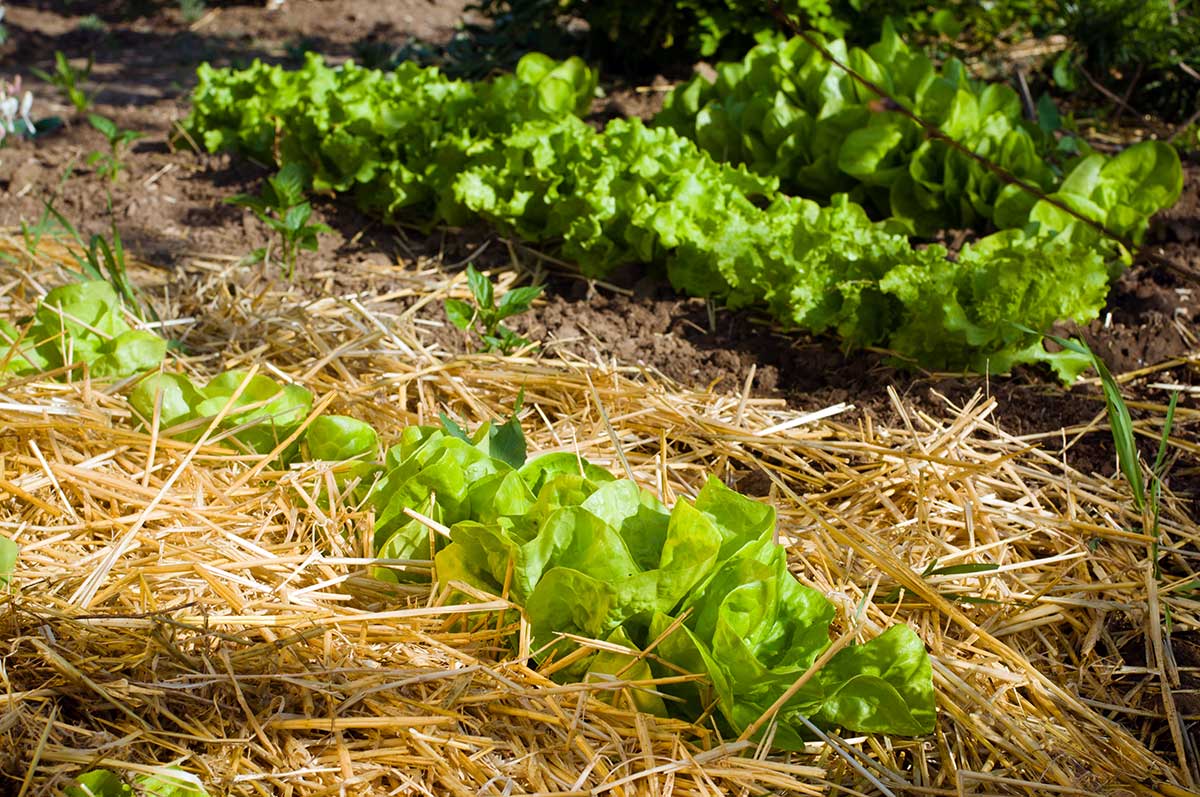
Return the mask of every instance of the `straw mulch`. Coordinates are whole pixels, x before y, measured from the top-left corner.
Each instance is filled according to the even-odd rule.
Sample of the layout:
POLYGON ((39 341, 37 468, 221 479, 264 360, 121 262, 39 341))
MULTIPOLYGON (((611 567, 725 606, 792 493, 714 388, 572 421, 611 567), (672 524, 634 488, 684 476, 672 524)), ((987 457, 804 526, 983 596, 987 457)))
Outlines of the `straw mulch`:
MULTIPOLYGON (((22 545, 13 584, 0 599, 0 794, 56 794, 81 772, 102 766, 127 776, 175 763, 200 777, 213 795, 412 794, 416 795, 1111 794, 1174 797, 1190 793, 1197 775, 1195 669, 1172 659, 1172 636, 1196 638, 1200 604, 1174 574, 1194 566, 1200 527, 1168 488, 1162 502, 1159 579, 1155 580, 1150 543, 1121 480, 1068 468, 1063 451, 1080 429, 1037 440, 1016 439, 991 422, 995 401, 982 398, 931 418, 892 398, 901 423, 882 429, 851 407, 804 415, 746 393, 689 390, 638 370, 573 361, 553 351, 519 358, 447 357, 415 309, 463 285, 432 266, 365 274, 360 294, 308 298, 297 288, 248 276, 223 260, 193 262, 164 294, 165 273, 138 269, 137 282, 152 286, 190 354, 183 366, 198 376, 244 366, 311 388, 319 408, 368 419, 388 442, 408 423, 434 422, 441 410, 474 423, 504 416, 523 387, 522 416, 532 452, 577 451, 617 472, 627 468, 669 502, 694 494, 710 471, 776 505, 796 576, 830 595, 842 612, 835 629, 871 637, 894 622, 911 624, 933 656, 940 719, 936 735, 923 739, 829 737, 792 756, 721 741, 713 729, 633 713, 620 689, 607 703, 595 686, 557 685, 512 655, 502 600, 483 594, 464 607, 427 586, 389 587, 370 578, 372 517, 336 501, 324 510, 315 498, 332 482, 329 470, 308 464, 283 472, 214 444, 200 449, 133 429, 121 386, 18 380, 0 388, 0 531, 22 545), (923 575, 929 568, 995 563, 989 572, 923 575)), ((26 314, 41 290, 63 279, 55 246, 31 261, 15 239, 0 240, 17 265, 0 266, 0 315, 26 314)), ((1181 409, 1172 458, 1193 457, 1197 411, 1181 409)))

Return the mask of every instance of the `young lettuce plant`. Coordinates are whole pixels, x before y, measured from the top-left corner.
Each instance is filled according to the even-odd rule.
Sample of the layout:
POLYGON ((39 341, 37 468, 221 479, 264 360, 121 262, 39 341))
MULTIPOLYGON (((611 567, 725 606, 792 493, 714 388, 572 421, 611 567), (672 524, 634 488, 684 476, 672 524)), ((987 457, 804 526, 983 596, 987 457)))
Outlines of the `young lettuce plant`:
POLYGON ((142 138, 144 134, 136 131, 120 129, 112 120, 97 114, 88 114, 88 122, 107 139, 109 146, 109 152, 92 152, 88 158, 88 165, 97 165, 97 173, 109 178, 110 182, 116 183, 124 166, 122 159, 125 149, 136 140, 142 138))
MULTIPOLYGON (((248 208, 267 226, 279 234, 282 253, 281 265, 288 280, 294 277, 296 260, 300 250, 316 251, 318 234, 332 232, 326 224, 309 222, 313 208, 303 195, 308 177, 304 167, 296 163, 287 163, 275 176, 268 178, 259 196, 240 194, 224 200, 228 203, 248 208)), ((262 259, 265 263, 270 257, 270 245, 252 252, 253 259, 262 259)))
POLYGON ((450 321, 461 330, 468 331, 478 324, 480 328, 479 335, 487 352, 498 351, 506 355, 532 342, 501 324, 504 319, 526 312, 534 301, 543 291, 543 286, 525 286, 508 291, 496 302, 494 286, 488 278, 476 270, 471 264, 467 266, 468 281, 472 299, 471 303, 456 299, 446 299, 445 310, 450 321))

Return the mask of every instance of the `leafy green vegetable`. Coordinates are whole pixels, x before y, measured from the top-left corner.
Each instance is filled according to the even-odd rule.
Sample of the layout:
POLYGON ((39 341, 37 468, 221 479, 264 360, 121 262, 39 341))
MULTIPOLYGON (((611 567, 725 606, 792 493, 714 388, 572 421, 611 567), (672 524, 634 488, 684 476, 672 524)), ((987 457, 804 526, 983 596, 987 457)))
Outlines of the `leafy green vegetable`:
POLYGON ((350 417, 333 415, 323 415, 313 420, 306 431, 305 436, 310 460, 341 461, 369 457, 375 454, 378 444, 378 435, 370 425, 364 422, 350 417))
MULTIPOLYGON (((404 213, 457 225, 482 220, 522 239, 559 247, 559 255, 596 278, 627 262, 663 267, 678 290, 724 301, 731 306, 765 305, 780 322, 814 332, 836 332, 851 346, 884 346, 929 368, 1004 371, 1020 363, 1046 362, 1066 381, 1085 367, 1073 352, 1046 352, 1039 336, 1021 331, 1013 323, 1044 331, 1060 319, 1087 322, 1103 304, 1109 273, 1104 256, 1075 228, 1058 230, 1048 223, 999 233, 964 248, 953 261, 941 246, 915 249, 905 237, 873 224, 863 208, 838 192, 846 186, 830 181, 828 207, 778 194, 778 179, 714 161, 687 139, 664 127, 649 129, 636 120, 614 120, 600 134, 573 114, 583 104, 543 85, 544 80, 573 79, 580 98, 591 83, 580 70, 549 69, 543 58, 529 55, 515 74, 480 83, 456 82, 406 63, 389 75, 348 65, 332 70, 312 55, 296 73, 259 64, 239 72, 201 67, 188 128, 211 149, 238 149, 260 159, 303 163, 312 169, 313 189, 351 192, 365 210, 389 218, 404 213)), ((1010 108, 1012 97, 997 88, 956 102, 958 78, 939 77, 926 92, 947 117, 1010 108)), ((881 174, 900 167, 883 154, 889 137, 855 139, 856 152, 881 174)), ((789 129, 791 111, 784 106, 758 109, 776 115, 780 138, 770 146, 809 146, 811 135, 789 129)), ((826 134, 841 141, 863 125, 861 103, 847 106, 826 134)), ((447 309, 453 322, 468 325, 475 310, 453 303, 447 309)), ((925 159, 927 177, 942 167, 925 159)))
MULTIPOLYGON (((129 396, 130 405, 147 427, 155 416, 155 408, 159 405, 159 427, 165 434, 191 442, 199 440, 212 419, 229 408, 218 427, 253 453, 268 454, 296 431, 311 411, 313 398, 310 392, 294 384, 281 386, 273 380, 260 374, 250 376, 242 370, 232 370, 219 375, 202 387, 196 387, 187 376, 167 373, 154 374, 139 382, 129 396)), ((293 443, 281 454, 286 461, 298 452, 298 443, 293 443)), ((330 440, 327 436, 323 442, 328 445, 330 440)))
MULTIPOLYGON (((335 471, 334 480, 339 491, 344 491, 348 485, 357 480, 357 484, 352 494, 356 502, 365 497, 373 476, 380 470, 376 462, 379 445, 378 435, 368 423, 350 417, 334 415, 323 415, 314 419, 306 429, 304 438, 308 460, 347 463, 335 471)), ((327 499, 322 496, 317 499, 319 504, 327 499)))
POLYGON ((68 284, 51 290, 39 304, 23 333, 7 322, 0 322, 0 345, 10 346, 6 370, 19 376, 55 369, 74 363, 87 363, 92 378, 106 380, 120 379, 157 367, 165 356, 167 345, 165 340, 147 331, 134 329, 124 320, 121 302, 111 285, 102 280, 68 284))
POLYGON ((196 776, 177 767, 163 767, 157 773, 142 773, 134 776, 131 786, 110 770, 102 769, 91 770, 79 776, 75 784, 64 791, 65 797, 132 797, 136 794, 145 797, 208 797, 208 793, 196 776))
MULTIPOLYGON (((558 672, 558 678, 648 678, 674 674, 674 667, 708 676, 702 681, 659 688, 679 700, 668 702, 651 692, 636 689, 632 697, 641 709, 658 713, 678 711, 695 719, 714 701, 726 725, 736 733, 754 723, 827 649, 834 608, 820 593, 799 583, 788 571, 785 550, 774 542, 775 511, 710 479, 692 504, 682 499, 670 510, 645 490, 569 454, 553 454, 516 466, 495 457, 488 425, 468 439, 450 431, 411 426, 387 456, 387 469, 370 497, 377 507, 376 548, 382 558, 422 558, 430 554, 429 530, 403 512, 410 508, 450 527, 450 542, 433 538, 437 578, 442 582, 460 581, 509 598, 523 607, 543 661, 566 654, 572 646, 559 635, 569 633, 605 640, 637 652, 683 617, 683 622, 655 648, 656 658, 635 662, 633 654, 596 653, 558 672)), ((840 650, 782 710, 774 743, 788 749, 803 745, 799 716, 851 730, 916 735, 930 732, 934 724, 932 673, 922 643, 910 629, 896 626, 869 643, 840 650)))
POLYGON ((12 576, 19 553, 19 548, 15 542, 5 536, 0 536, 0 586, 5 586, 9 584, 12 576))
MULTIPOLYGON (((788 41, 767 41, 753 48, 740 63, 719 63, 714 81, 699 75, 674 89, 655 121, 691 138, 717 160, 746 165, 757 173, 778 177, 786 191, 823 201, 842 191, 887 220, 889 228, 926 236, 941 229, 993 223, 1000 227, 1024 227, 1031 219, 1057 232, 1076 227, 1102 252, 1109 244, 1073 216, 1037 198, 944 141, 929 137, 919 124, 898 111, 881 108, 879 98, 799 36, 788 41)), ((1121 235, 1139 243, 1151 215, 1177 201, 1183 176, 1176 152, 1165 144, 1146 141, 1113 158, 1093 153, 1076 163, 1059 159, 1066 140, 1056 140, 1057 112, 1044 96, 1038 107, 1047 127, 1025 121, 1017 93, 1007 86, 971 81, 964 65, 953 58, 938 69, 930 58, 909 48, 888 23, 879 42, 867 49, 849 48, 844 41, 817 39, 842 62, 881 87, 905 109, 932 124, 973 153, 1121 235)))
POLYGON ((140 774, 134 777, 134 785, 140 794, 146 797, 209 797, 198 776, 173 766, 164 768, 153 774, 149 773, 140 774))
POLYGON ((119 776, 109 770, 99 769, 82 773, 76 780, 76 784, 66 788, 64 792, 65 797, 133 797, 134 792, 131 786, 123 781, 119 776))

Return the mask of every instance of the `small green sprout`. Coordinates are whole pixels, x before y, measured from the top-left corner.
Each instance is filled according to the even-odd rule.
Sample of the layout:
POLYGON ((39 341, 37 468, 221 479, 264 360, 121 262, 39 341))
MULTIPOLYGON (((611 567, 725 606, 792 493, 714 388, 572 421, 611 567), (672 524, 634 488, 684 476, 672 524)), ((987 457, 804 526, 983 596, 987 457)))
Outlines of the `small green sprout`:
POLYGON ((76 110, 80 114, 87 112, 92 104, 92 98, 79 87, 79 83, 89 78, 94 64, 94 57, 89 57, 86 67, 77 71, 70 64, 65 54, 61 51, 56 51, 55 56, 56 67, 55 72, 51 74, 36 68, 31 70, 38 78, 62 90, 76 110))
POLYGON ((88 122, 106 138, 110 148, 107 153, 98 151, 90 153, 87 164, 96 166, 97 173, 115 183, 124 167, 122 159, 125 150, 131 143, 145 136, 141 132, 120 129, 112 120, 97 114, 88 114, 88 122))
POLYGON ((542 292, 544 286, 527 286, 510 290, 496 301, 494 287, 490 280, 468 264, 467 275, 473 303, 451 298, 445 301, 445 311, 450 321, 461 330, 469 331, 478 323, 481 329, 479 333, 485 352, 499 351, 506 355, 532 342, 507 328, 501 322, 505 319, 525 312, 542 292))
POLYGON ((46 230, 50 229, 49 222, 52 217, 60 229, 71 237, 82 249, 78 250, 68 245, 68 251, 76 262, 78 269, 74 274, 81 280, 103 280, 109 283, 133 314, 143 321, 160 321, 155 309, 142 299, 128 276, 125 250, 115 220, 111 220, 111 241, 98 233, 94 233, 86 243, 80 231, 48 200, 45 204, 45 211, 36 231, 30 230, 26 233, 26 244, 32 251, 46 230))
MULTIPOLYGON (((268 178, 260 195, 240 194, 224 200, 228 203, 248 208, 267 226, 279 234, 281 240, 282 260, 281 265, 288 280, 293 278, 299 250, 315 251, 318 246, 318 234, 332 231, 327 225, 320 223, 309 224, 312 209, 304 194, 307 173, 302 165, 288 162, 275 176, 268 178)), ((270 246, 255 250, 251 257, 265 261, 270 260, 270 246)))
POLYGON ((206 13, 207 9, 205 0, 179 0, 179 8, 183 19, 186 23, 191 24, 196 22, 206 13))

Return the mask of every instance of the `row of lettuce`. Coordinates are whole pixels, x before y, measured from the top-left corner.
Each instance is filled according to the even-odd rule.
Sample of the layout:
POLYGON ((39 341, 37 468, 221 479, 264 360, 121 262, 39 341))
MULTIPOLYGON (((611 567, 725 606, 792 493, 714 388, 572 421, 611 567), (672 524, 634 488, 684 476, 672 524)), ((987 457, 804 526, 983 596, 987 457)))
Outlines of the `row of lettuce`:
POLYGON ((258 63, 240 71, 201 67, 187 130, 210 151, 234 150, 266 162, 305 166, 314 192, 347 195, 374 216, 456 225, 484 222, 523 240, 552 248, 594 278, 630 262, 663 271, 678 290, 738 307, 763 307, 784 326, 840 336, 848 347, 884 347, 927 368, 1005 372, 1018 363, 1046 361, 1066 381, 1088 365, 1072 352, 1048 353, 1036 333, 1064 320, 1087 322, 1102 308, 1110 279, 1128 256, 1127 248, 1076 216, 1089 218, 1128 243, 1139 240, 1152 214, 1178 198, 1183 176, 1175 151, 1149 141, 1112 158, 1078 150, 1020 118, 1020 103, 1009 88, 977 85, 954 63, 939 71, 889 31, 870 52, 830 42, 827 46, 957 140, 1053 197, 1042 202, 956 149, 926 135, 900 112, 880 107, 877 99, 800 40, 759 46, 742 63, 719 66, 715 84, 700 77, 676 90, 656 126, 618 118, 599 131, 585 121, 597 78, 578 58, 559 63, 535 53, 523 58, 514 74, 479 82, 450 80, 435 69, 403 64, 390 74, 347 65, 331 69, 313 55, 295 72, 258 63), (944 246, 915 246, 906 235, 977 223, 1001 228, 950 256, 944 246))
MULTIPOLYGON (((375 549, 381 560, 432 561, 438 583, 460 582, 509 598, 529 620, 536 659, 562 659, 573 645, 562 634, 584 635, 620 646, 578 658, 554 677, 621 683, 664 678, 669 682, 632 689, 634 703, 642 710, 697 719, 716 707, 726 729, 738 734, 758 719, 829 647, 835 608, 820 592, 801 584, 788 572, 785 549, 775 542, 775 511, 710 479, 693 502, 680 500, 670 510, 645 490, 571 454, 552 453, 526 461, 526 445, 516 414, 504 425, 485 424, 471 437, 446 418, 442 428, 410 426, 382 456, 378 433, 366 422, 339 415, 313 416, 313 395, 301 386, 242 371, 228 371, 202 383, 167 367, 167 342, 145 330, 130 328, 118 295, 106 281, 64 285, 49 292, 31 317, 0 326, 0 374, 37 379, 48 370, 106 381, 123 380, 135 419, 160 435, 276 458, 283 465, 305 460, 336 462, 332 488, 345 503, 371 509, 375 517, 375 549), (447 540, 405 511, 412 510, 450 528, 447 540), (703 677, 679 683, 679 671, 703 677)), ((802 746, 805 721, 857 731, 915 735, 932 732, 935 719, 931 667, 922 642, 908 627, 897 624, 869 642, 839 650, 780 711, 773 744, 790 750, 802 746)), ((383 563, 375 570, 381 578, 412 580, 422 571, 383 563)))

